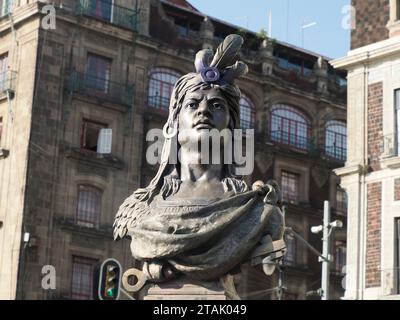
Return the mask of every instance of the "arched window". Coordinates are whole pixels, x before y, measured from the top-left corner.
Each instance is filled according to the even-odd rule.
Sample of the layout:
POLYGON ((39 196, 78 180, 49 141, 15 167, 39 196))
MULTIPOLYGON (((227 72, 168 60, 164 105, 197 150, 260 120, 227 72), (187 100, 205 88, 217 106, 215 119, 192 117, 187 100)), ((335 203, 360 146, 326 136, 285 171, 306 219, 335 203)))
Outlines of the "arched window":
POLYGON ((296 109, 290 106, 280 104, 273 107, 271 113, 271 140, 280 143, 292 146, 304 150, 309 150, 311 139, 311 129, 310 122, 306 115, 303 114, 296 109))
POLYGON ((101 211, 101 207, 102 191, 98 188, 87 185, 78 185, 78 199, 76 216, 76 220, 77 224, 82 225, 88 227, 96 227, 99 222, 101 211))
POLYGON ((246 95, 242 94, 242 96, 240 100, 240 124, 242 129, 253 129, 255 125, 255 109, 254 105, 251 101, 246 95))
POLYGON ((326 126, 325 135, 325 151, 327 155, 342 161, 346 161, 347 151, 347 130, 345 122, 333 120, 328 122, 326 126))
POLYGON ((174 86, 177 81, 180 77, 178 73, 170 69, 164 68, 153 68, 150 73, 149 87, 148 96, 148 104, 150 107, 162 109, 168 109, 169 105, 170 97, 174 86))

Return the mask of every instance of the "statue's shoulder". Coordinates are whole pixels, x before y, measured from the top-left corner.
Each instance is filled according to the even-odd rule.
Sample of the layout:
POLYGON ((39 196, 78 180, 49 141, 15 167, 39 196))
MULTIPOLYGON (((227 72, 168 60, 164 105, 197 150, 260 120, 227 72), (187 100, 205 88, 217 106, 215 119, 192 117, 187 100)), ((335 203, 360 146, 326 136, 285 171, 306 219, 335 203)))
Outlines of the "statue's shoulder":
POLYGON ((138 221, 149 214, 149 207, 151 195, 151 191, 146 188, 136 190, 132 195, 125 199, 125 200, 119 208, 118 212, 117 212, 113 226, 114 228, 114 240, 118 240, 123 238, 127 235, 129 228, 133 227, 138 221))

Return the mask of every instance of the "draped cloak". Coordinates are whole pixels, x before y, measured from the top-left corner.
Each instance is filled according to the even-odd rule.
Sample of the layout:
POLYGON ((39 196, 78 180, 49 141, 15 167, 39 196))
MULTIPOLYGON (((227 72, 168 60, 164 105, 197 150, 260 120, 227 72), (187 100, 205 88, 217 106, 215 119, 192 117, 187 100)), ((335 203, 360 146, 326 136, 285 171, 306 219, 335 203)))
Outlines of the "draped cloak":
POLYGON ((168 262, 175 269, 191 277, 204 280, 213 279, 225 274, 245 259, 251 252, 264 235, 269 234, 274 238, 279 239, 283 236, 283 217, 278 207, 263 203, 263 196, 256 190, 236 194, 232 191, 226 192, 223 198, 212 201, 208 200, 185 200, 173 201, 157 196, 150 204, 141 209, 146 211, 142 218, 128 229, 128 234, 131 238, 131 250, 134 258, 148 262, 155 261, 162 264, 168 262))

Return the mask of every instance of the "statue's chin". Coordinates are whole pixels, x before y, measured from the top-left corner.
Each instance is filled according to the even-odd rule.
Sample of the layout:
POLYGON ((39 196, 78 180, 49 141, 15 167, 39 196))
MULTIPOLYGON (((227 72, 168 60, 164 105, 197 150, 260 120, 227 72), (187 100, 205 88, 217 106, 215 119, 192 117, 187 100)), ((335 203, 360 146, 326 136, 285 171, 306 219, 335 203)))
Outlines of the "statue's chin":
POLYGON ((209 135, 209 131, 207 130, 199 130, 195 129, 190 131, 190 134, 184 135, 186 136, 181 136, 178 140, 178 141, 181 146, 185 146, 192 149, 198 148, 201 146, 201 142, 204 141, 212 141, 211 137, 209 135))

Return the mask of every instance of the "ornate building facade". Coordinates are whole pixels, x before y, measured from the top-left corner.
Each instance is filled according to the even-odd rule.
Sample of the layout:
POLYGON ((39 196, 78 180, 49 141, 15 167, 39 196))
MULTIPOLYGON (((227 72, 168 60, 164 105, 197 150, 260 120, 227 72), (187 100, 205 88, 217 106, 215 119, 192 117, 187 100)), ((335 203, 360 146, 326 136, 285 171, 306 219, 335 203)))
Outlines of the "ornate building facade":
MULTIPOLYGON (((1 7, 0 35, 0 297, 8 299, 91 299, 93 290, 92 277, 95 265, 110 257, 118 259, 125 270, 133 265, 128 241, 113 242, 112 223, 119 205, 135 189, 145 186, 154 175, 156 167, 146 162, 146 135, 149 129, 162 127, 166 120, 170 93, 175 82, 180 76, 193 70, 192 61, 197 51, 203 48, 215 48, 226 35, 240 32, 246 41, 240 58, 249 65, 250 72, 238 82, 243 94, 241 101, 241 127, 255 130, 255 169, 248 181, 276 179, 281 185, 286 206, 286 223, 317 248, 321 249, 321 238, 310 233, 310 226, 322 223, 323 200, 330 200, 334 217, 346 220, 346 196, 332 170, 343 165, 346 158, 346 72, 333 70, 326 57, 268 38, 262 33, 250 32, 203 14, 184 0, 124 0, 112 2, 107 0, 55 1, 56 29, 45 28, 42 21, 48 12, 44 6, 48 3, 19 1, 18 6, 4 0, 1 7), (44 290, 41 285, 42 267, 50 264, 56 269, 56 289, 44 290)), ((317 258, 297 239, 287 235, 288 252, 283 267, 284 299, 309 299, 307 293, 320 288, 320 265, 317 258)), ((261 271, 245 265, 238 280, 238 290, 244 299, 277 299, 278 275, 268 280, 261 271)), ((337 232, 333 242, 334 262, 332 266, 332 298, 339 298, 342 294, 341 284, 346 246, 345 232, 337 232)))
POLYGON ((400 299, 399 279, 400 239, 400 210, 399 183, 400 179, 399 158, 400 59, 400 2, 395 0, 383 0, 371 2, 353 0, 352 4, 356 13, 355 28, 352 33, 352 49, 345 58, 338 59, 332 62, 335 67, 348 70, 348 157, 345 167, 335 171, 341 178, 341 184, 348 194, 348 238, 345 299, 400 299))

